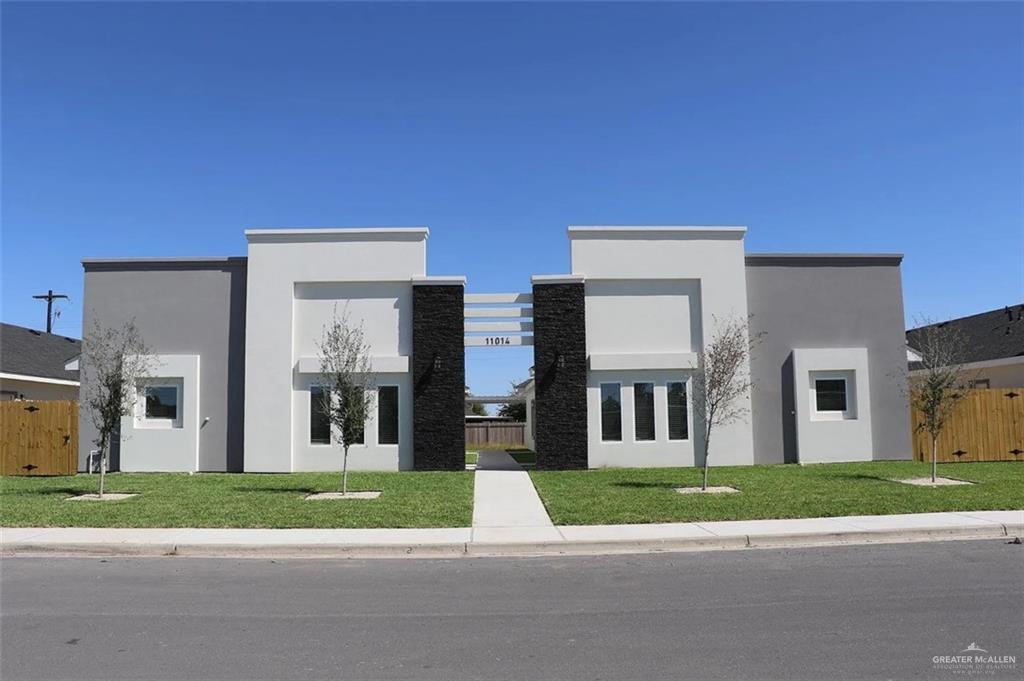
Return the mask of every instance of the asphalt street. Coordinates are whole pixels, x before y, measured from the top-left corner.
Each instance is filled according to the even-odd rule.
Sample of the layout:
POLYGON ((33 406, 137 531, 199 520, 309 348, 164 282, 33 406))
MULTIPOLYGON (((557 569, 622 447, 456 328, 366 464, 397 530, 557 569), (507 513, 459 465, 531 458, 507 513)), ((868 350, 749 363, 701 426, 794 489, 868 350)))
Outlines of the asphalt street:
POLYGON ((294 560, 165 558, 6 558, 0 566, 0 676, 5 681, 28 679, 558 679, 964 679, 935 661, 936 656, 957 655, 972 644, 994 656, 1014 656, 1017 666, 997 665, 978 678, 1024 678, 1024 546, 992 541, 615 556, 367 560, 294 560))

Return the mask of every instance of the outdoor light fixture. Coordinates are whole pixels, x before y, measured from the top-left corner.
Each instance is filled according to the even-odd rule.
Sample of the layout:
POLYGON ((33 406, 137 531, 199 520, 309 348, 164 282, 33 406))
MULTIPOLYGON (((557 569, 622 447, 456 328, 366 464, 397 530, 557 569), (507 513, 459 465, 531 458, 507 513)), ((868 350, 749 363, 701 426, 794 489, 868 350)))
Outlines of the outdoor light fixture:
POLYGON ((565 368, 565 359, 563 354, 560 351, 557 355, 556 363, 558 368, 565 368))
POLYGON ((443 363, 441 359, 437 354, 433 358, 432 367, 433 371, 439 371, 442 369, 443 363))

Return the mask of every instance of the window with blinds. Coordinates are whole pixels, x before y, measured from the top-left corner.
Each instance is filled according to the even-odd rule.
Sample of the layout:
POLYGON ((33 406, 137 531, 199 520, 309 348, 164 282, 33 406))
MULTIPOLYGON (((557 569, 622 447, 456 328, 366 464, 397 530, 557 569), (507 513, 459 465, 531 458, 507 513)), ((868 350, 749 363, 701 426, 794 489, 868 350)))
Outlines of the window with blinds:
POLYGON ((668 436, 670 440, 688 440, 687 395, 685 382, 668 382, 667 388, 668 430, 668 436))
POLYGON ((602 441, 622 441, 620 389, 620 383, 602 383, 600 387, 601 397, 601 435, 602 441))
POLYGON ((840 379, 816 379, 815 384, 815 407, 818 412, 847 412, 847 397, 846 380, 840 379))
POLYGON ((378 444, 398 444, 399 438, 399 425, 398 386, 381 386, 378 390, 378 444))
POLYGON ((633 383, 634 393, 635 441, 649 441, 655 439, 654 383, 633 383))

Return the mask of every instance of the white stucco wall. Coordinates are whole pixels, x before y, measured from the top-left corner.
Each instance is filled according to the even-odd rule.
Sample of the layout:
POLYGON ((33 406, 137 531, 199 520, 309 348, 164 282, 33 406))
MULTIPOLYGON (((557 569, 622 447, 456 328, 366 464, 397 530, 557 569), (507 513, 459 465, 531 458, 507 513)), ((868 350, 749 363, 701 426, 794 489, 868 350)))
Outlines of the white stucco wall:
POLYGON ((133 415, 123 417, 121 423, 120 470, 126 472, 186 472, 199 470, 199 435, 201 406, 199 402, 200 355, 175 354, 152 355, 152 372, 141 384, 175 385, 179 386, 178 420, 173 424, 148 424, 144 418, 144 403, 137 398, 133 415))
MULTIPOLYGON (((658 368, 653 374, 661 383, 661 403, 656 389, 656 426, 664 430, 664 379, 687 375, 706 335, 714 328, 715 318, 748 317, 743 240, 745 228, 666 227, 662 228, 570 227, 571 274, 584 276, 587 299, 587 350, 591 368, 588 378, 588 421, 590 466, 668 466, 702 464, 694 459, 693 451, 702 449, 693 437, 703 437, 691 427, 691 440, 680 443, 630 443, 627 437, 622 444, 606 446, 600 443, 599 383, 617 380, 630 384, 643 379, 645 371, 636 367, 658 368)), ((749 419, 719 428, 712 439, 710 458, 712 465, 753 464, 752 430, 749 419)), ((632 392, 623 396, 624 434, 632 436, 625 422, 632 424, 632 392)), ((749 396, 742 406, 749 410, 749 396)))
MULTIPOLYGON (((379 444, 377 419, 378 405, 375 398, 365 428, 363 444, 350 446, 348 465, 350 470, 381 471, 411 470, 413 466, 412 433, 412 396, 411 373, 381 373, 376 376, 378 386, 399 386, 399 444, 379 444)), ((298 374, 296 378, 296 389, 293 393, 292 411, 296 422, 293 434, 294 471, 336 471, 342 468, 342 449, 336 444, 312 444, 309 437, 311 404, 310 387, 317 384, 317 376, 312 374, 298 374)))
POLYGON ((798 461, 802 463, 816 463, 854 461, 869 461, 873 459, 868 352, 866 348, 831 348, 827 349, 793 349, 793 361, 798 461), (847 402, 850 413, 846 418, 824 417, 816 414, 813 399, 813 382, 816 377, 827 378, 844 378, 848 380, 847 402))
MULTIPOLYGON (((319 452, 311 454, 306 446, 296 451, 298 433, 308 434, 308 414, 295 406, 308 398, 308 382, 298 371, 298 360, 316 355, 315 343, 337 300, 340 311, 348 301, 352 317, 367 316, 365 327, 375 356, 392 357, 408 355, 411 335, 405 313, 411 302, 411 278, 425 275, 427 229, 423 228, 396 229, 252 230, 245 232, 249 241, 248 262, 246 341, 245 471, 274 471, 321 470, 328 459, 319 452)), ((373 466, 380 470, 393 470, 401 456, 361 459, 358 466, 373 466)), ((410 434, 399 447, 412 446, 410 434)), ((411 418, 411 410, 407 409, 401 421, 411 418)), ((331 470, 340 468, 336 455, 331 470)))
POLYGON ((531 381, 524 393, 526 401, 526 422, 524 428, 524 441, 525 447, 531 450, 536 450, 536 440, 535 431, 536 425, 534 416, 536 395, 536 387, 535 383, 531 381))
POLYGON ((690 373, 685 371, 632 371, 591 371, 588 375, 587 397, 588 417, 588 459, 590 468, 608 466, 649 467, 676 467, 697 465, 694 443, 698 436, 693 424, 690 373), (600 383, 619 383, 622 425, 622 441, 602 441, 600 383), (684 440, 669 440, 668 431, 667 381, 684 381, 687 385, 687 408, 688 438, 684 440), (634 383, 654 383, 655 439, 638 441, 635 437, 634 383))

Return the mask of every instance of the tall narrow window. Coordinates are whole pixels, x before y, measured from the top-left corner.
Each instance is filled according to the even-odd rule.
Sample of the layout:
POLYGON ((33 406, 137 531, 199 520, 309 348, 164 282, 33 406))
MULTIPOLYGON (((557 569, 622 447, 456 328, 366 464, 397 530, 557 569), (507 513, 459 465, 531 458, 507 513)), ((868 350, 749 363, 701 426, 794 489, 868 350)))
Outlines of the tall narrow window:
POLYGON ((381 386, 378 390, 378 444, 397 445, 399 440, 399 421, 398 386, 381 386))
POLYGON ((634 383, 634 407, 635 429, 635 441, 649 441, 655 439, 654 383, 634 383))
POLYGON ((330 391, 319 386, 312 386, 310 390, 310 444, 330 444, 330 422, 328 412, 325 407, 324 400, 325 394, 329 399, 330 391))
MULTIPOLYGON (((365 444, 365 423, 360 423, 355 426, 352 432, 348 434, 349 444, 360 445, 365 444)), ((352 387, 351 399, 356 400, 362 399, 363 395, 362 393, 363 387, 352 387)), ((335 399, 342 399, 339 395, 335 399)))
POLYGON ((670 440, 688 440, 687 396, 685 382, 668 382, 667 387, 668 427, 668 435, 670 440))
POLYGON ((601 435, 602 441, 622 441, 620 389, 620 383, 602 383, 600 387, 601 401, 601 435))

